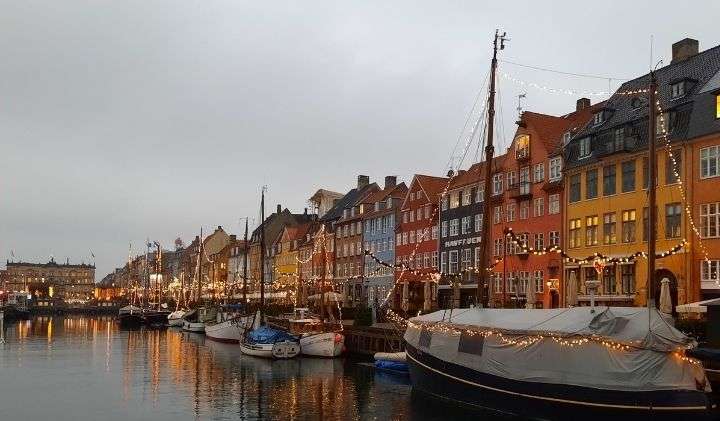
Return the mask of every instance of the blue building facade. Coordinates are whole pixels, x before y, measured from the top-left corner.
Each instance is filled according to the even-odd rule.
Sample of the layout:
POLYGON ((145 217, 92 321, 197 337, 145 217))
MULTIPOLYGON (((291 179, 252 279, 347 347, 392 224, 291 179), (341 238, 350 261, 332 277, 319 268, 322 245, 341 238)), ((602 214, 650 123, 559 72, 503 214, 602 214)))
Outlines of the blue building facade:
MULTIPOLYGON (((364 249, 369 251, 381 261, 391 263, 395 262, 395 229, 402 203, 408 190, 404 183, 396 184, 395 176, 387 176, 385 180, 385 188, 367 197, 363 202, 363 243, 364 249)), ((394 269, 379 264, 370 256, 364 256, 363 281, 368 307, 376 309, 381 305, 387 295, 391 292, 394 282, 394 269)))

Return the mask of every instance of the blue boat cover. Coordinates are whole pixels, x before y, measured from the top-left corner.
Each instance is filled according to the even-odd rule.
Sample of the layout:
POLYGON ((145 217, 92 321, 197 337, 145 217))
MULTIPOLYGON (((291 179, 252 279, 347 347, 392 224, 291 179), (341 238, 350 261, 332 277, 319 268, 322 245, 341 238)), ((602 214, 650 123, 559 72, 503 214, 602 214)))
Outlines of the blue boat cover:
POLYGON ((275 329, 267 326, 262 326, 249 332, 247 336, 250 341, 255 343, 266 344, 274 343, 286 340, 293 341, 297 341, 296 337, 282 330, 275 329))

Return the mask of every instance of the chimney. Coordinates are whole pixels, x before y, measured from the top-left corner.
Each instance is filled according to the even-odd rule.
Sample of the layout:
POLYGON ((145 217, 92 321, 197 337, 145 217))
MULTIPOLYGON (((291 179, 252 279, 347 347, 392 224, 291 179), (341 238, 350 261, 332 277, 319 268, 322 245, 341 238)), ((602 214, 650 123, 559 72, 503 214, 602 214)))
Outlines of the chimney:
POLYGON ((218 225, 217 230, 218 231, 222 230, 222 226, 220 225, 218 225))
POLYGON ((696 39, 686 38, 673 44, 672 45, 672 59, 671 64, 687 59, 693 56, 698 54, 699 50, 699 43, 696 39))
POLYGON ((584 109, 589 108, 591 105, 591 100, 588 98, 579 98, 576 103, 576 111, 580 111, 584 109))
POLYGON ((391 188, 396 186, 397 182, 397 177, 395 176, 386 176, 385 179, 385 189, 391 188))
POLYGON ((357 188, 360 189, 368 185, 369 185, 369 176, 365 175, 358 175, 357 180, 357 188))
POLYGON ((277 214, 280 214, 282 212, 282 208, 281 204, 277 204, 277 214))
POLYGON ((308 209, 306 206, 304 209, 304 214, 306 217, 308 213, 308 209))

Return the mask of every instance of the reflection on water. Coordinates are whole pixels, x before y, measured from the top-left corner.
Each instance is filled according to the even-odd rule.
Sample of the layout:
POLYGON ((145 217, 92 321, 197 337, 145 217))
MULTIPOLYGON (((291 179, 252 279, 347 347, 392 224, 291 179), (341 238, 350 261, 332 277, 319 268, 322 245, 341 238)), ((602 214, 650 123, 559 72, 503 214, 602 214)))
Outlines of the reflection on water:
POLYGON ((0 345, 0 411, 2 419, 105 420, 153 419, 158 420, 210 419, 317 419, 338 420, 361 419, 448 419, 463 416, 438 403, 413 403, 407 379, 389 375, 376 374, 370 369, 350 360, 305 358, 283 361, 272 361, 242 356, 237 346, 206 341, 204 336, 172 330, 120 330, 111 318, 66 317, 40 317, 5 326, 6 345, 0 345))

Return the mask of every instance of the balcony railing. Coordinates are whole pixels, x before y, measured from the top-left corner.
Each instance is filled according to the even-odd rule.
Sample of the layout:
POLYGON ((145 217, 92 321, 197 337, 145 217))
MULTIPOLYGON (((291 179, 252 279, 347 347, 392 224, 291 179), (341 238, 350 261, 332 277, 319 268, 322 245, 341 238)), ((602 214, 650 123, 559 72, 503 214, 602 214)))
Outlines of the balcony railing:
POLYGON ((512 185, 508 188, 508 193, 509 197, 519 200, 524 200, 528 199, 532 197, 532 191, 530 182, 519 182, 512 185))

